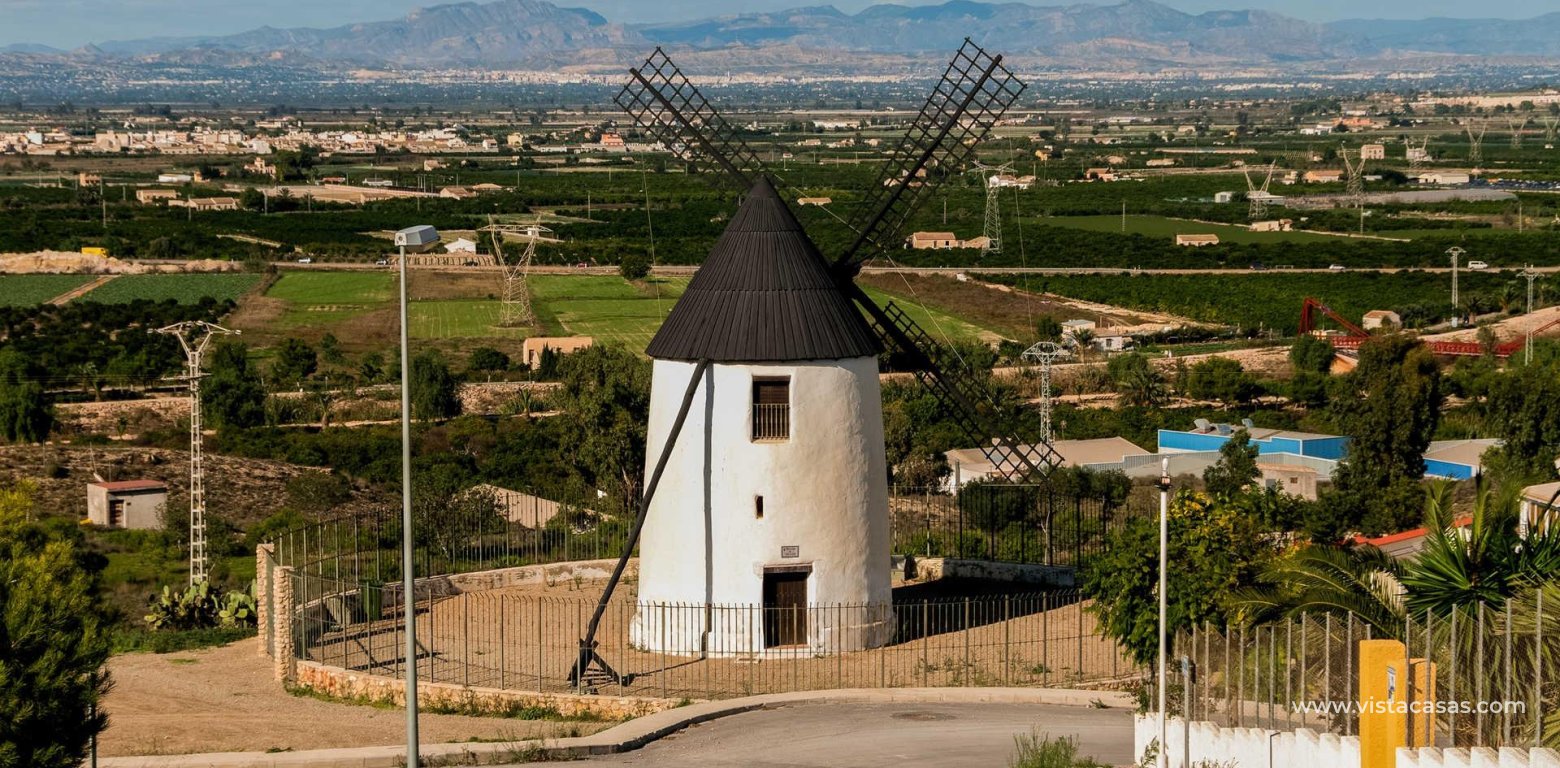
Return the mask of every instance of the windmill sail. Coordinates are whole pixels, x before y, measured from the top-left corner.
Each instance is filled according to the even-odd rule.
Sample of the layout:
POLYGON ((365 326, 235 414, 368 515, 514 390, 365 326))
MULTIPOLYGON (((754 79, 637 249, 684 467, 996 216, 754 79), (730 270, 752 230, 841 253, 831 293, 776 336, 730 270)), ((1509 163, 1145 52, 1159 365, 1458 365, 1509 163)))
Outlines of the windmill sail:
POLYGON ((992 56, 967 38, 904 136, 890 151, 890 158, 881 171, 864 206, 851 224, 858 236, 836 262, 836 269, 854 273, 861 263, 882 250, 896 246, 907 221, 935 189, 941 176, 963 166, 973 157, 975 149, 1027 87, 1002 64, 1002 56, 992 56))
POLYGON ((688 162, 721 168, 731 184, 742 190, 748 189, 763 170, 763 163, 742 139, 740 134, 705 98, 659 46, 643 65, 630 71, 630 79, 614 100, 638 124, 678 157, 688 162))

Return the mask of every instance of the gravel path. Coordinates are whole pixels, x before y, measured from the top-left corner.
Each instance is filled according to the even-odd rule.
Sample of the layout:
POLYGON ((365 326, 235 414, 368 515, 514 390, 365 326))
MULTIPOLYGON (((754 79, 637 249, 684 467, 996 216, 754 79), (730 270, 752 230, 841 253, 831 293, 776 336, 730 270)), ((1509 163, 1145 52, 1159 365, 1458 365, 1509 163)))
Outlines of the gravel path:
MULTIPOLYGON (((113 657, 109 666, 115 684, 104 705, 110 717, 109 729, 99 738, 101 756, 310 749, 394 744, 404 739, 405 711, 331 702, 289 694, 273 678, 269 660, 256 656, 255 640, 246 640, 225 647, 169 654, 132 654, 113 657)), ((471 740, 500 741, 585 735, 610 727, 611 723, 548 722, 426 714, 419 720, 423 743, 457 742, 471 740)))

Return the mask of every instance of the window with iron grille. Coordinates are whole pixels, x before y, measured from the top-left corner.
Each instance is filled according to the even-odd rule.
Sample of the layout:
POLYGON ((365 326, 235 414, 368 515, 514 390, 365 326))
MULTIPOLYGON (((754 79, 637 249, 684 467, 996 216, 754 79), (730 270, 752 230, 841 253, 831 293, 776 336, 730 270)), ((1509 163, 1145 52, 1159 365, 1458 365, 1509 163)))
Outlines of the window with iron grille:
POLYGON ((789 377, 753 379, 753 401, 752 440, 757 441, 783 441, 789 439, 789 377))

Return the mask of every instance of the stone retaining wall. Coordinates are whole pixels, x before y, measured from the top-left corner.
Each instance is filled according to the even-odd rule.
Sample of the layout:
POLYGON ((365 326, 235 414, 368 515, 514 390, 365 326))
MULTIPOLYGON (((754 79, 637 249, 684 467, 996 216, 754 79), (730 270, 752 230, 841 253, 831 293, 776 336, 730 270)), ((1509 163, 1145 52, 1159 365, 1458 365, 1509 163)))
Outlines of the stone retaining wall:
MULTIPOLYGON (((614 721, 627 720, 674 708, 684 703, 668 699, 528 692, 435 683, 419 680, 417 699, 421 707, 430 711, 501 715, 528 708, 548 709, 565 718, 614 721)), ((404 707, 406 702, 405 684, 403 680, 360 673, 310 662, 298 662, 292 686, 328 696, 355 702, 391 704, 404 707)))
POLYGON ((906 577, 921 580, 933 580, 947 578, 980 579, 1055 588, 1072 588, 1076 586, 1075 569, 1065 566, 1053 566, 1034 564, 1007 563, 990 561, 931 557, 906 557, 901 567, 900 558, 895 557, 896 570, 902 567, 906 577))

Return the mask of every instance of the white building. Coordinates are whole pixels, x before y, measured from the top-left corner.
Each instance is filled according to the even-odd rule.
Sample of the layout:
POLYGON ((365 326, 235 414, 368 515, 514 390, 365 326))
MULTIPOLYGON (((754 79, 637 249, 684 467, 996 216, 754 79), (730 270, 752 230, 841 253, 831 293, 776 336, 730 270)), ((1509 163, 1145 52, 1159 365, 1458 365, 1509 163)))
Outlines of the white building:
POLYGON ((466 238, 458 238, 444 245, 446 253, 462 253, 473 254, 477 253, 477 243, 470 239, 466 238))
POLYGON ((813 653, 857 650, 885 644, 892 633, 887 489, 876 336, 832 278, 824 258, 766 179, 754 187, 646 350, 654 362, 647 446, 647 484, 664 449, 671 451, 647 514, 641 546, 638 595, 641 607, 630 629, 635 647, 677 654, 750 655, 781 647, 813 653), (672 446, 666 447, 687 397, 686 421, 672 446), (665 609, 670 602, 692 609, 665 609), (701 360, 709 365, 696 380, 701 360))
POLYGON ((167 501, 168 489, 165 483, 152 480, 129 480, 125 481, 95 482, 87 484, 87 497, 88 519, 92 524, 102 527, 120 529, 154 529, 161 526, 163 510, 167 501))

